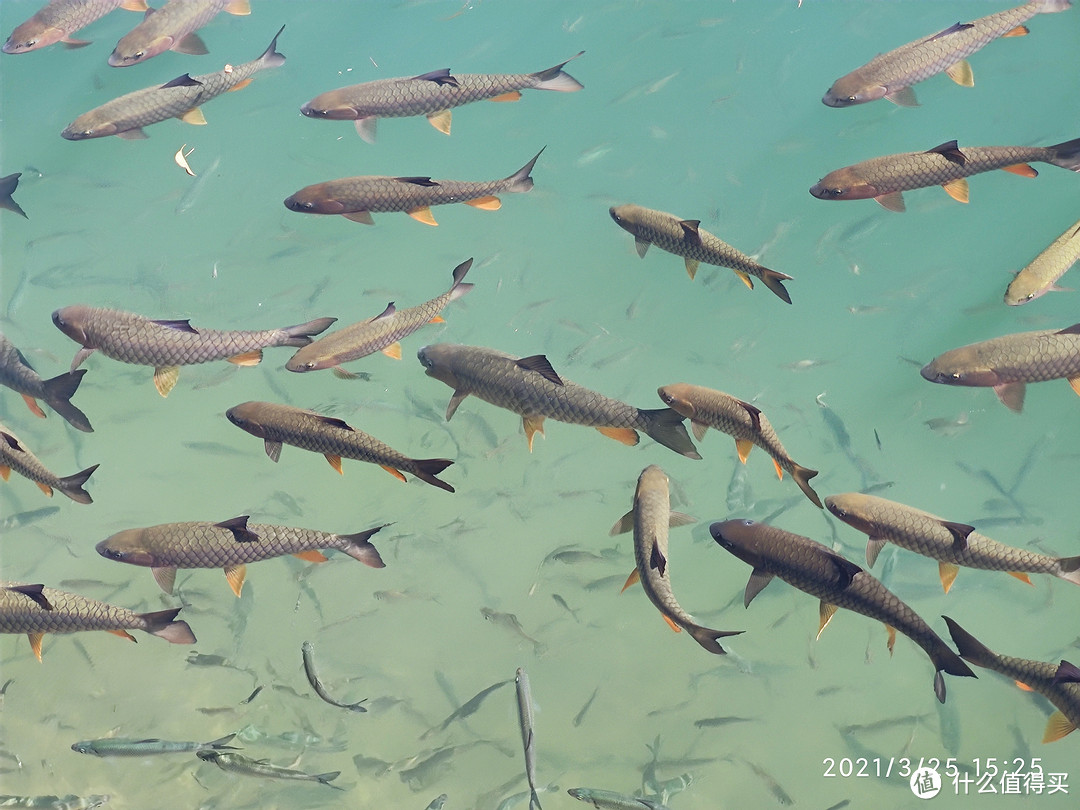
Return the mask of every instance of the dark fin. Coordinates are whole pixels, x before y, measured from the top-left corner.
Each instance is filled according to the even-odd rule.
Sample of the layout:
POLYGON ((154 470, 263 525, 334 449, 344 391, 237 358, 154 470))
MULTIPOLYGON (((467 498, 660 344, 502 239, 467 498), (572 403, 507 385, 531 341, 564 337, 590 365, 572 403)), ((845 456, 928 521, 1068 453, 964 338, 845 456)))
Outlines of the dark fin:
POLYGON ((260 536, 256 533, 248 529, 249 515, 242 515, 214 524, 217 527, 228 531, 233 534, 233 539, 238 542, 256 542, 260 540, 260 536))
POLYGON ((167 566, 165 567, 152 567, 152 573, 155 580, 164 592, 171 595, 173 592, 177 570, 176 566, 167 566))
POLYGON ((957 140, 952 140, 941 144, 927 151, 926 154, 936 153, 941 155, 949 161, 963 167, 966 163, 967 159, 959 148, 957 140))
POLYGON ((937 669, 933 681, 933 688, 936 698, 940 703, 944 704, 946 699, 946 689, 943 677, 941 671, 937 669))
POLYGON ((974 87, 974 82, 973 73, 970 64, 966 59, 961 59, 945 70, 946 75, 958 85, 966 87, 974 87))
POLYGON ((58 487, 66 496, 79 503, 88 504, 92 503, 92 498, 82 487, 97 468, 100 466, 96 464, 92 466, 72 475, 60 479, 58 487))
POLYGON ((29 584, 25 585, 15 585, 4 588, 9 591, 21 594, 29 598, 45 611, 53 611, 53 606, 46 597, 42 593, 44 586, 41 584, 29 584))
POLYGON ((1080 556, 1069 557, 1057 558, 1058 568, 1057 576, 1080 586, 1080 556))
POLYGON ((746 411, 750 418, 753 429, 755 432, 760 433, 761 429, 760 419, 761 413, 760 409, 746 402, 737 399, 737 404, 741 406, 746 411))
POLYGON ((168 610, 139 614, 140 618, 146 623, 145 631, 175 644, 195 644, 196 639, 186 621, 174 619, 181 608, 174 608, 168 610))
POLYGON ((1075 172, 1080 172, 1080 138, 1049 146, 1052 153, 1052 158, 1048 161, 1054 165, 1071 170, 1075 172))
POLYGON ((609 536, 614 536, 632 531, 634 524, 634 516, 632 508, 615 522, 609 531, 609 536))
POLYGON ((18 214, 28 219, 28 215, 24 211, 13 198, 12 196, 17 187, 21 173, 15 173, 10 175, 0 178, 0 207, 18 214))
POLYGON ((915 107, 919 106, 914 90, 909 86, 905 86, 885 94, 884 98, 900 106, 907 107, 915 107))
POLYGON ((644 432, 656 441, 674 451, 690 458, 700 460, 700 456, 692 442, 683 423, 684 417, 670 408, 639 409, 638 413, 645 421, 646 425, 644 432))
POLYGON ((655 544, 654 544, 650 554, 649 565, 650 568, 658 571, 661 576, 664 576, 666 569, 666 559, 663 554, 655 544))
POLYGON ((322 424, 332 427, 345 430, 352 432, 355 429, 343 420, 335 417, 319 414, 313 414, 322 424))
POLYGON ((1053 678, 1053 683, 1076 683, 1080 682, 1080 668, 1067 661, 1062 660, 1053 678))
POLYGON ((1015 413, 1021 413, 1026 391, 1026 386, 1024 382, 1011 382, 1002 384, 992 387, 995 393, 1003 404, 1015 413))
POLYGON ((959 553, 965 551, 968 546, 968 536, 975 531, 974 526, 947 521, 941 521, 941 525, 948 530, 954 539, 952 549, 953 553, 959 553))
POLYGON ((319 782, 335 789, 342 790, 345 789, 329 783, 340 775, 340 771, 336 771, 334 772, 330 772, 313 775, 313 778, 319 782))
POLYGON ((206 747, 218 750, 242 750, 237 747, 228 745, 236 735, 236 733, 231 733, 205 744, 206 747))
POLYGON ((527 192, 533 188, 533 181, 530 174, 536 162, 546 147, 545 146, 527 163, 520 169, 505 180, 511 181, 505 190, 509 192, 527 192))
POLYGON ((572 92, 583 89, 583 85, 571 76, 562 71, 566 64, 584 54, 584 50, 564 62, 542 71, 532 74, 539 79, 536 89, 552 90, 566 92, 572 92))
POLYGON ((741 633, 745 631, 719 631, 703 627, 692 626, 686 628, 690 634, 698 644, 710 653, 722 655, 727 653, 726 651, 715 639, 742 634, 741 633))
POLYGON ((423 187, 435 187, 440 185, 437 181, 432 181, 430 177, 412 176, 407 177, 395 177, 394 180, 400 182, 423 187))
POLYGON ((682 220, 677 223, 682 228, 684 241, 694 246, 702 244, 699 230, 700 220, 682 220))
POLYGON ((187 73, 185 73, 162 85, 161 84, 161 89, 174 87, 202 86, 202 83, 193 78, 187 73))
POLYGON ((963 23, 957 22, 948 28, 928 38, 927 42, 935 40, 957 32, 969 29, 974 27, 973 23, 963 23))
POLYGON ((463 400, 469 395, 469 391, 462 389, 456 389, 448 403, 445 418, 449 422, 452 417, 463 400))
POLYGON ((1055 711, 1048 720, 1044 735, 1042 742, 1047 743, 1054 742, 1063 738, 1076 729, 1076 725, 1070 720, 1060 711, 1055 711))
POLYGON ((448 109, 431 113, 426 116, 430 124, 436 129, 446 135, 451 135, 452 119, 452 111, 448 109))
POLYGON ((436 475, 455 462, 451 460, 437 458, 435 459, 418 459, 414 460, 417 470, 413 473, 416 477, 425 482, 452 493, 456 491, 451 485, 437 478, 436 475))
POLYGON ((93 428, 85 414, 69 401, 78 388, 85 373, 85 368, 76 371, 62 374, 43 382, 45 393, 44 398, 48 405, 74 427, 82 432, 93 432, 93 428))
POLYGON ((429 81, 441 86, 445 86, 460 87, 459 83, 457 79, 451 75, 449 67, 412 77, 413 81, 429 81))
POLYGON ((812 488, 809 483, 810 479, 818 475, 818 471, 803 467, 792 462, 792 476, 803 493, 819 508, 824 508, 817 494, 812 488))
POLYGON ((277 41, 285 26, 283 25, 274 36, 266 50, 260 56, 258 61, 265 63, 267 67, 276 67, 285 63, 285 56, 276 50, 277 41))
POLYGON ((438 224, 428 206, 420 207, 406 212, 409 216, 419 222, 432 226, 437 226, 438 224))
POLYGON ((301 347, 311 343, 311 337, 320 334, 330 327, 338 319, 329 317, 314 319, 306 323, 287 327, 283 329, 289 336, 288 340, 279 345, 294 347, 301 347))
POLYGON ((769 290, 786 303, 791 304, 790 296, 782 282, 792 278, 788 275, 764 268, 762 270, 761 280, 769 290))
POLYGON ((943 561, 939 561, 939 577, 945 594, 948 594, 958 574, 959 568, 956 564, 943 561))
MULTIPOLYGON (((461 285, 467 273, 472 266, 473 262, 473 257, 461 263, 455 267, 452 273, 453 282, 450 289, 453 290, 461 285)), ((472 285, 468 285, 470 289, 472 285)))
POLYGON ((942 616, 946 623, 953 641, 957 648, 961 657, 981 667, 994 668, 999 660, 999 656, 980 642, 949 617, 942 616))
POLYGON ((835 552, 828 551, 827 555, 834 567, 839 578, 838 587, 845 589, 850 586, 854 577, 858 574, 863 572, 862 568, 856 564, 848 560, 835 552))
POLYGON ((774 575, 763 569, 754 569, 747 583, 744 594, 744 607, 748 607, 752 601, 769 583, 774 575))
POLYGON ((1065 334, 1080 335, 1080 322, 1058 331, 1056 334, 1065 334))
POLYGON ((396 307, 394 301, 388 303, 387 307, 378 315, 371 319, 373 322, 381 319, 390 317, 396 313, 396 307))
POLYGON ((907 209, 900 191, 894 191, 874 198, 880 205, 888 210, 901 213, 907 209))
POLYGON ((515 365, 524 370, 535 372, 556 385, 563 386, 564 384, 559 375, 555 372, 545 355, 534 355, 528 357, 522 358, 516 361, 515 365))
POLYGON ((195 334, 199 334, 198 330, 191 326, 187 318, 182 320, 153 320, 152 323, 159 326, 177 331, 195 334))
POLYGON ((189 55, 204 55, 209 53, 208 49, 203 41, 194 31, 186 35, 176 42, 170 50, 179 53, 189 55))
POLYGON ((368 375, 361 373, 353 373, 339 366, 333 366, 331 372, 336 378, 344 380, 369 379, 368 375))
POLYGON ((386 567, 378 551, 370 541, 371 537, 390 524, 385 524, 363 532, 338 536, 343 543, 340 550, 357 560, 372 568, 381 568, 386 567))

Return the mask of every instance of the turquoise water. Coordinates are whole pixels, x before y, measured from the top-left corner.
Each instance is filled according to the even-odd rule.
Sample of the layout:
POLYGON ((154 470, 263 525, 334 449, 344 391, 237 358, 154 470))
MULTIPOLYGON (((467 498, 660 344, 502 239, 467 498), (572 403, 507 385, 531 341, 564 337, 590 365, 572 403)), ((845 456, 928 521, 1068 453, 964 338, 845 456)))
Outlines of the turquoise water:
MULTIPOLYGON (((111 794, 110 807, 421 807, 446 792, 447 808, 490 807, 525 787, 513 687, 498 689, 466 722, 418 739, 476 692, 527 667, 535 700, 538 781, 561 787, 543 806, 577 807, 564 789, 584 785, 632 794, 660 736, 660 781, 691 773, 693 784, 669 801, 672 809, 766 807, 779 803, 750 761, 803 807, 920 806, 902 779, 825 777, 825 758, 1025 759, 1077 782, 1076 736, 1041 745, 1047 707, 988 671, 973 679, 947 678, 948 704, 938 709, 925 654, 903 637, 890 658, 880 624, 842 610, 817 642, 817 600, 776 582, 745 611, 740 604, 749 569, 708 539, 709 521, 748 516, 820 540, 861 562, 865 537, 813 507, 758 449, 742 468, 729 438, 709 431, 694 462, 649 441, 628 449, 586 428, 550 422, 530 455, 517 417, 472 397, 445 423, 450 388, 424 375, 413 354, 425 343, 455 342, 547 356, 560 375, 641 407, 659 407, 655 387, 680 380, 723 390, 759 405, 822 496, 892 482, 882 495, 976 527, 1003 543, 1080 554, 1075 494, 1080 465, 1079 402, 1064 380, 1030 386, 1023 415, 1009 413, 988 390, 931 386, 916 368, 948 348, 998 335, 1075 323, 1075 292, 1054 293, 1015 310, 1000 303, 1010 277, 1078 218, 1077 176, 1043 164, 1035 181, 1000 172, 973 177, 967 206, 932 188, 908 192, 905 215, 866 202, 819 202, 806 189, 830 170, 881 154, 926 149, 955 137, 963 145, 1050 144, 1076 137, 1078 11, 1034 18, 1031 36, 995 42, 971 58, 977 85, 962 89, 940 75, 917 86, 921 107, 904 110, 884 101, 837 111, 818 101, 833 80, 884 50, 1004 6, 986 2, 555 2, 266 2, 244 19, 222 15, 202 30, 209 56, 163 55, 126 70, 106 66, 107 53, 138 17, 119 10, 83 31, 94 45, 2 58, 0 175, 24 172, 16 197, 31 219, 2 211, 2 329, 46 378, 65 370, 77 347, 49 323, 54 308, 82 302, 223 329, 270 328, 332 314, 345 324, 443 293, 455 265, 472 255, 474 290, 404 344, 401 363, 377 355, 352 365, 370 381, 286 372, 287 350, 270 350, 255 369, 216 363, 185 368, 168 400, 156 394, 149 370, 94 355, 75 401, 95 424, 92 436, 31 416, 12 391, 0 398, 0 418, 61 475, 98 463, 91 507, 44 496, 17 475, 0 489, 3 516, 55 504, 61 511, 3 536, 3 577, 49 584, 145 612, 182 604, 202 655, 223 656, 234 667, 190 665, 188 648, 140 635, 138 647, 102 634, 46 637, 41 665, 22 636, 3 638, 3 794, 111 794), (375 539, 388 567, 373 571, 340 554, 318 567, 289 557, 250 565, 242 600, 235 599, 219 571, 180 572, 177 597, 164 597, 148 571, 99 558, 93 544, 122 528, 236 516, 345 533, 391 522, 375 539), (350 123, 306 120, 296 108, 317 93, 346 84, 449 67, 458 72, 533 72, 584 51, 567 69, 586 86, 579 94, 526 91, 520 102, 459 107, 449 139, 418 118, 382 120, 376 145, 360 141, 350 123), (288 212, 280 201, 306 184, 361 173, 483 180, 509 175, 545 145, 529 195, 505 195, 501 211, 436 207, 437 229, 398 214, 375 215, 375 227, 288 212), (335 415, 416 457, 448 456, 454 496, 347 459, 340 477, 319 456, 286 446, 276 466, 223 412, 243 400, 281 401, 335 415), (654 462, 671 477, 673 506, 700 520, 671 534, 672 579, 680 603, 709 626, 745 630, 722 659, 668 630, 640 590, 618 591, 634 564, 630 540, 606 532, 630 506, 637 474, 654 462), (281 24, 286 65, 205 106, 205 128, 170 120, 148 128, 149 140, 64 141, 58 134, 78 114, 134 89, 256 58, 281 24), (751 292, 726 269, 703 266, 692 283, 678 258, 654 248, 641 260, 606 208, 625 201, 677 213, 789 276, 790 308, 758 284, 751 292), (109 735, 208 741, 252 724, 273 738, 243 742, 244 754, 316 773, 339 770, 344 794, 321 786, 236 778, 190 756, 101 760, 71 752, 73 741, 109 735), (313 640, 322 677, 339 700, 370 699, 369 714, 345 713, 314 698, 302 674, 300 644, 313 640), (463 746, 414 791, 399 774, 446 745, 463 746), (542 649, 483 619, 481 608, 514 614, 542 649), (576 564, 540 561, 564 544, 608 555, 576 564), (851 445, 845 452, 816 399, 844 423, 851 445), (696 719, 744 716, 749 721, 698 729, 696 719), (353 764, 356 756, 394 764, 385 774, 353 764), (172 162, 186 142, 195 180, 172 162), (838 726, 895 722, 844 737, 838 726), (936 432, 925 421, 942 418, 964 423, 936 432)), ((1075 659, 1080 589, 1042 576, 1032 589, 1003 574, 965 570, 945 597, 932 561, 889 547, 873 571, 945 636, 945 612, 996 651, 1039 660, 1075 659)), ((938 804, 1019 807, 1022 797, 958 796, 947 782, 938 804)), ((0 27, 5 36, 39 4, 3 0, 0 27)), ((1028 799, 1031 807, 1071 807, 1076 799, 1062 793, 1028 799)))

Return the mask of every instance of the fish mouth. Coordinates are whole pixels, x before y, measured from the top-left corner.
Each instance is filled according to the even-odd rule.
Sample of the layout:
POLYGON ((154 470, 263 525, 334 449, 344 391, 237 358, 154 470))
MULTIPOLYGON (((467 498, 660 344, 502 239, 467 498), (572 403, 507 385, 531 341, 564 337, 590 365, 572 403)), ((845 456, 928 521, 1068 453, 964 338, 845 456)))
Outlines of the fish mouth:
POLYGON ((816 198, 824 200, 833 200, 838 199, 844 194, 844 190, 824 186, 820 181, 809 188, 809 193, 816 198))
POLYGON ((283 200, 285 207, 292 211, 302 213, 319 213, 316 208, 315 204, 311 202, 298 199, 295 194, 283 200))

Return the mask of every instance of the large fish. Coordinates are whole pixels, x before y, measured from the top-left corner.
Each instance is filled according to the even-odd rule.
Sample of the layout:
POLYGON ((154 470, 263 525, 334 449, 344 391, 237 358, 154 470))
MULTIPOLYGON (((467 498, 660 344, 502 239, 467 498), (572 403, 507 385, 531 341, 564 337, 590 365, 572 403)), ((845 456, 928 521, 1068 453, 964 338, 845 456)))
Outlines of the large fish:
POLYGON ((224 771, 263 778, 268 778, 317 782, 338 790, 345 790, 330 783, 341 773, 339 771, 317 774, 310 774, 297 770, 273 765, 262 759, 254 760, 233 752, 205 749, 195 752, 199 759, 215 764, 224 771))
POLYGON ((1071 0, 1032 0, 1020 6, 989 15, 967 23, 958 23, 930 37, 910 43, 878 56, 863 66, 837 80, 822 98, 823 103, 832 107, 846 107, 884 98, 903 106, 916 106, 917 102, 911 85, 944 71, 953 81, 962 86, 973 86, 974 82, 971 68, 966 58, 997 38, 1025 35, 1030 31, 1022 24, 1037 14, 1065 11, 1071 4, 1071 0))
POLYGON ((530 174, 542 150, 526 164, 507 178, 493 181, 477 181, 433 180, 429 177, 360 176, 328 181, 305 187, 285 199, 284 205, 293 212, 343 216, 352 221, 370 225, 374 223, 371 213, 404 212, 416 220, 433 226, 437 224, 429 208, 434 205, 464 203, 483 210, 496 210, 502 206, 497 194, 529 192, 534 186, 530 174))
POLYGON ((254 365, 261 362, 263 348, 282 346, 299 347, 311 343, 311 337, 326 330, 336 319, 322 318, 294 326, 259 331, 224 331, 191 327, 189 320, 152 320, 138 314, 74 304, 55 311, 51 318, 58 329, 82 346, 73 359, 71 367, 72 372, 96 350, 121 362, 155 367, 154 382, 160 395, 167 396, 177 381, 180 366, 226 359, 238 365, 254 365))
POLYGON ((33 414, 42 418, 47 416, 37 403, 36 399, 42 399, 74 427, 85 432, 92 432, 92 427, 84 413, 69 401, 78 388, 85 370, 65 373, 44 381, 34 370, 19 350, 4 335, 0 333, 0 383, 20 393, 33 414))
POLYGON ((152 755, 195 752, 208 749, 225 750, 236 750, 235 746, 227 745, 237 734, 231 733, 218 739, 209 742, 187 741, 176 741, 156 739, 144 739, 113 737, 80 741, 71 745, 71 749, 76 752, 101 757, 140 757, 152 755))
POLYGON ((627 795, 607 790, 580 787, 568 789, 567 793, 580 801, 590 804, 598 810, 669 810, 666 805, 654 798, 646 798, 627 795))
POLYGON ((412 77, 382 79, 341 88, 323 93, 302 105, 299 111, 311 118, 354 121, 357 132, 366 142, 374 143, 378 118, 424 116, 437 129, 449 136, 451 128, 452 108, 480 100, 517 101, 525 88, 571 92, 584 88, 579 82, 562 69, 568 62, 582 55, 583 51, 570 59, 548 69, 529 74, 451 74, 449 69, 443 69, 412 77))
POLYGON ((453 272, 453 283, 449 290, 437 297, 417 306, 398 311, 393 302, 378 316, 343 328, 323 337, 300 349, 286 364, 286 368, 297 373, 330 368, 339 376, 348 377, 354 376, 340 368, 342 363, 361 358, 379 351, 395 359, 401 359, 400 340, 432 322, 443 322, 439 314, 448 303, 464 295, 472 289, 473 285, 462 281, 474 261, 469 259, 456 267, 453 272))
POLYGON ((283 30, 283 26, 274 37, 266 50, 255 60, 235 66, 227 65, 221 71, 192 77, 188 74, 184 74, 162 85, 145 88, 114 99, 76 118, 61 134, 65 139, 76 141, 115 135, 125 139, 143 139, 147 137, 143 127, 175 117, 194 125, 206 124, 206 119, 200 109, 201 105, 223 93, 244 88, 259 71, 284 65, 285 57, 276 50, 277 38, 283 30))
POLYGON ((108 559, 151 568, 155 580, 166 593, 172 594, 177 568, 222 568, 234 593, 240 597, 248 563, 291 554, 310 562, 324 562, 327 558, 318 550, 332 548, 341 551, 371 567, 385 567, 381 557, 370 539, 382 526, 356 534, 341 535, 306 529, 264 524, 248 524, 248 516, 244 515, 217 523, 205 522, 179 522, 121 531, 98 543, 96 551, 108 559))
POLYGON ((13 198, 13 194, 17 188, 21 176, 21 172, 17 172, 0 178, 0 207, 18 214, 28 219, 28 216, 18 203, 13 198))
POLYGON ((934 692, 940 702, 945 703, 946 692, 942 672, 960 676, 975 677, 974 673, 917 614, 869 573, 825 546, 808 538, 749 520, 730 520, 711 524, 710 532, 717 543, 754 568, 745 591, 744 605, 748 605, 775 575, 821 600, 819 636, 840 606, 884 622, 889 632, 889 649, 891 654, 896 630, 909 637, 925 651, 935 667, 934 692))
POLYGON ((8 480, 12 470, 34 482, 42 492, 51 497, 55 488, 74 501, 85 504, 92 504, 92 497, 82 487, 99 465, 95 465, 70 476, 61 477, 47 469, 44 465, 22 442, 9 428, 0 424, 0 479, 8 480))
POLYGON ((406 481, 402 471, 408 472, 427 483, 450 492, 455 492, 453 486, 435 477, 454 462, 445 458, 417 459, 408 457, 369 435, 352 427, 340 419, 281 404, 251 401, 230 408, 225 414, 233 424, 251 434, 264 439, 266 453, 274 462, 278 461, 283 443, 323 454, 334 469, 341 473, 341 458, 350 458, 377 464, 400 480, 406 481))
POLYGON ((866 555, 868 566, 872 567, 881 549, 889 542, 939 561, 939 574, 945 593, 950 590, 959 566, 1006 572, 1030 584, 1027 573, 1046 573, 1080 585, 1080 556, 1057 558, 1024 549, 1011 547, 979 534, 972 526, 948 521, 924 511, 876 496, 859 493, 846 493, 827 497, 825 503, 831 513, 849 525, 868 535, 866 555))
POLYGON ((628 445, 637 445, 639 429, 656 441, 685 456, 701 459, 682 424, 683 417, 669 408, 646 411, 607 397, 558 376, 544 355, 519 358, 494 349, 451 344, 436 344, 420 348, 418 356, 428 375, 443 382, 455 390, 445 414, 448 422, 466 396, 475 395, 492 404, 521 415, 530 451, 536 432, 543 434, 544 420, 549 417, 558 421, 594 427, 604 435, 628 445))
POLYGON ((196 641, 187 623, 175 618, 181 608, 148 613, 135 613, 130 610, 38 584, 30 584, 15 582, 0 582, 0 633, 27 633, 34 655, 40 660, 42 639, 46 633, 68 633, 92 630, 104 630, 134 641, 128 630, 137 629, 165 639, 171 643, 190 644, 196 641))
POLYGON ((700 262, 730 268, 752 290, 754 285, 749 276, 756 276, 778 297, 790 304, 791 300, 782 282, 792 277, 764 267, 750 257, 701 228, 699 220, 684 220, 672 214, 645 208, 637 205, 623 205, 609 208, 610 217, 621 227, 634 236, 638 255, 644 259, 649 246, 653 244, 670 253, 684 257, 687 271, 693 281, 700 262))
POLYGON ((1026 383, 1066 378, 1075 391, 1080 395, 1080 322, 1061 330, 1048 330, 1012 334, 953 349, 937 357, 921 369, 921 375, 930 382, 957 386, 992 387, 1002 403, 1015 412, 1022 411, 1026 383))
POLYGON ((716 639, 739 634, 743 631, 720 631, 699 625, 681 606, 675 597, 671 586, 668 553, 668 526, 681 526, 695 521, 692 517, 670 510, 669 483, 667 475, 658 466, 650 465, 639 475, 632 510, 621 518, 610 530, 613 535, 633 530, 636 567, 623 589, 639 580, 648 597, 676 633, 684 628, 693 639, 707 651, 714 654, 727 654, 716 639))
POLYGON ((879 157, 830 172, 809 190, 812 195, 823 200, 856 200, 872 198, 889 210, 900 212, 905 210, 902 191, 931 186, 941 185, 952 198, 960 202, 968 202, 969 192, 966 176, 1001 169, 1027 177, 1037 177, 1037 171, 1028 163, 1041 162, 1080 172, 1080 138, 1047 147, 1003 146, 959 148, 955 140, 944 143, 927 151, 896 154, 879 157))
POLYGON ((118 8, 134 11, 144 12, 148 10, 145 0, 48 0, 50 1, 28 20, 15 29, 2 47, 3 53, 14 54, 26 53, 61 41, 69 47, 78 47, 89 45, 89 41, 74 39, 70 35, 118 8))
POLYGON ((783 471, 789 472, 805 495, 819 508, 823 505, 808 481, 819 473, 795 463, 784 448, 767 418, 759 409, 752 405, 722 392, 690 384, 678 383, 658 388, 658 394, 664 403, 691 421, 694 436, 700 441, 708 428, 712 427, 734 437, 740 462, 745 463, 751 449, 755 445, 763 449, 773 460, 778 477, 782 479, 783 471))
POLYGON ((534 712, 529 678, 527 673, 523 667, 518 667, 515 674, 515 681, 519 723, 522 739, 527 781, 529 788, 529 810, 542 810, 536 787, 536 761, 534 727, 534 712))
POLYGON ((1022 305, 1052 290, 1057 290, 1056 283, 1080 257, 1080 221, 1077 221, 1016 275, 1004 294, 1004 302, 1011 306, 1022 305))
POLYGON ((1024 688, 1037 692, 1049 700, 1058 709, 1049 717, 1042 742, 1047 743, 1057 741, 1075 730, 1080 724, 1080 669, 1068 662, 1063 660, 1058 664, 1000 655, 990 650, 948 616, 942 616, 962 657, 978 666, 992 670, 1012 679, 1024 688))
POLYGON ((223 10, 231 14, 243 16, 251 13, 249 0, 170 0, 159 9, 148 11, 143 21, 119 40, 107 62, 112 66, 121 67, 137 64, 169 50, 185 54, 200 55, 208 52, 202 40, 195 32, 223 10))

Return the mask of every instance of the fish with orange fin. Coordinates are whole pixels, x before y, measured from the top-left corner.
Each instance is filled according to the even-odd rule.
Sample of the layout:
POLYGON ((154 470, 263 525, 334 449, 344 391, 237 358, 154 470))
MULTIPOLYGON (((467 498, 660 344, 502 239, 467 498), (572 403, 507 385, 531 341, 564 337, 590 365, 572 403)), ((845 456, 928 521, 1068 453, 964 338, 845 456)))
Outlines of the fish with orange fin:
POLYGON ((26 53, 60 42, 71 49, 89 45, 90 41, 75 39, 71 35, 119 7, 128 11, 147 12, 146 0, 50 0, 28 20, 16 27, 2 47, 3 53, 12 54, 26 53))
POLYGON ((0 585, 0 633, 24 633, 28 635, 33 653, 40 662, 43 636, 48 633, 69 633, 93 630, 103 630, 133 641, 137 640, 126 631, 137 629, 176 644, 193 644, 196 640, 186 622, 175 618, 181 608, 148 613, 135 613, 130 610, 38 584, 3 581, 0 585))
POLYGON ((208 53, 206 46, 196 32, 222 11, 239 16, 245 16, 251 13, 249 0, 170 0, 159 8, 147 13, 144 20, 119 40, 108 60, 109 65, 116 67, 131 66, 145 61, 168 50, 183 54, 200 55, 208 53))
POLYGON ((1080 258, 1080 220, 1072 225, 1031 262, 1017 273, 1004 294, 1004 302, 1011 306, 1023 305, 1048 292, 1063 290, 1055 284, 1080 258))
POLYGON ((85 370, 64 373, 47 380, 42 379, 34 370, 20 351, 4 335, 0 333, 0 383, 20 393, 33 414, 43 419, 46 415, 36 400, 41 399, 77 429, 86 432, 94 431, 85 414, 70 401, 80 384, 85 370))
POLYGON ((9 428, 0 424, 0 479, 8 480, 12 470, 36 483, 40 490, 51 497, 55 488, 78 503, 91 504, 93 499, 83 486, 97 468, 96 464, 82 471, 66 477, 61 477, 47 469, 44 465, 9 428))
POLYGON ((219 522, 179 522, 121 531, 98 543, 95 550, 107 559, 151 568, 155 580, 166 593, 172 594, 177 569, 222 568, 233 592, 239 599, 246 574, 246 564, 290 554, 309 562, 325 562, 328 558, 320 552, 324 549, 336 549, 373 568, 385 567, 380 555, 369 539, 386 525, 358 533, 341 535, 314 530, 248 522, 247 515, 219 522))
POLYGON ((902 192, 913 189, 939 185, 955 200, 966 203, 969 198, 967 176, 1000 169, 1026 177, 1036 177, 1038 173, 1029 163, 1042 162, 1080 173, 1080 138, 1046 147, 1000 146, 960 148, 955 140, 944 143, 927 151, 882 156, 830 172, 810 189, 812 196, 824 200, 850 200, 873 199, 889 210, 900 212, 906 210, 902 192))
POLYGON ((1012 679, 1023 689, 1037 692, 1051 702, 1057 710, 1048 719, 1042 743, 1048 743, 1060 740, 1080 726, 1080 668, 1064 660, 1057 664, 1001 655, 990 650, 949 617, 943 616, 962 658, 978 666, 989 669, 1012 679))

